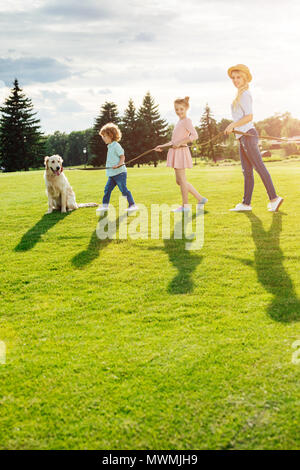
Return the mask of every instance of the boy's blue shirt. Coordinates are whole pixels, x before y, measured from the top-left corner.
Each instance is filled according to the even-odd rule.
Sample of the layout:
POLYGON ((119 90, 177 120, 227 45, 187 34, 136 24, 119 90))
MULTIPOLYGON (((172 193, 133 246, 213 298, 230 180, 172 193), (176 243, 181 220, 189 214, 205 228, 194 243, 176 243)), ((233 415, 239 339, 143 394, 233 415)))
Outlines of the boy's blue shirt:
MULTIPOLYGON (((109 167, 119 164, 120 158, 120 156, 124 155, 124 150, 118 142, 114 141, 112 143, 108 144, 107 149, 108 147, 107 153, 106 166, 109 167)), ((109 176, 114 176, 116 175, 127 171, 125 164, 120 167, 116 169, 106 169, 106 175, 109 176)))

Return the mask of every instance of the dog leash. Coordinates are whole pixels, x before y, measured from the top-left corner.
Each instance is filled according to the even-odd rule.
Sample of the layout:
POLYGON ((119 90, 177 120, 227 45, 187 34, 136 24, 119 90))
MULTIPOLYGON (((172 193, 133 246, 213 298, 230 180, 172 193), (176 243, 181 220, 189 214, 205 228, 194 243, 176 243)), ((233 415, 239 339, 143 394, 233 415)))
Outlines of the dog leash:
MULTIPOLYGON (((282 138, 271 136, 262 136, 258 135, 259 140, 268 140, 279 141, 287 143, 289 142, 293 143, 298 144, 300 143, 299 139, 296 140, 291 138, 282 138)), ((136 160, 156 150, 152 148, 127 161, 121 165, 116 167, 119 168, 136 160)), ((224 131, 221 131, 214 136, 208 140, 199 144, 200 146, 204 146, 218 139, 219 137, 224 136, 224 131)), ((72 170, 96 170, 117 169, 112 167, 95 167, 91 168, 75 168, 72 170)), ((233 133, 243 136, 252 137, 256 137, 258 136, 240 131, 234 130, 233 129, 233 133)), ((186 145, 181 147, 184 147, 190 148, 195 144, 186 145)), ((170 143, 170 146, 164 148, 166 149, 172 146, 170 143)))
MULTIPOLYGON (((298 139, 286 138, 282 138, 271 136, 261 136, 257 135, 260 140, 272 140, 284 142, 289 143, 287 142, 296 143, 300 143, 300 140, 298 139)), ((246 133, 241 131, 233 130, 233 133, 249 137, 257 137, 253 134, 246 133)))
MULTIPOLYGON (((127 161, 121 165, 120 164, 117 168, 119 168, 136 160, 156 150, 154 149, 156 148, 152 148, 127 161)), ((74 168, 74 170, 97 170, 116 169, 112 167, 94 167, 92 168, 74 168)), ((220 132, 207 141, 203 143, 200 144, 202 145, 206 145, 220 137, 223 133, 224 132, 220 132)), ((181 146, 190 148, 194 144, 189 144, 191 145, 181 146)), ((171 143, 169 147, 173 146, 172 145, 171 143)))
POLYGON ((116 167, 118 168, 110 167, 102 167, 84 168, 74 168, 74 170, 98 170, 115 169, 120 168, 120 167, 130 163, 154 151, 154 148, 152 148, 133 158, 125 163, 124 163, 120 165, 116 167))

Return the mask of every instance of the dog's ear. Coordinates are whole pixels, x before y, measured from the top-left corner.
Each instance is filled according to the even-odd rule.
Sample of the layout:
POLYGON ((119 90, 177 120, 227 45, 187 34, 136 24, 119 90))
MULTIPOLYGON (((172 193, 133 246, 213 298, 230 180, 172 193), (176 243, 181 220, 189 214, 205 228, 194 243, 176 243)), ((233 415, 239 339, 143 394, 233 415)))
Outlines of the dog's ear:
POLYGON ((44 164, 47 170, 48 168, 49 170, 48 162, 50 157, 48 156, 47 155, 44 159, 44 164))
POLYGON ((61 163, 63 163, 63 159, 60 155, 60 159, 61 163))

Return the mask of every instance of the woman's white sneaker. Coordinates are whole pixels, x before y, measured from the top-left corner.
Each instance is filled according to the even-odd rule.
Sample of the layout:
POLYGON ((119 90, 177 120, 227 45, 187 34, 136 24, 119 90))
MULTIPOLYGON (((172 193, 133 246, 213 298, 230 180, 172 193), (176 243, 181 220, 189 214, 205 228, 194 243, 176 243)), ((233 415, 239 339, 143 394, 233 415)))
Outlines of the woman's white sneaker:
POLYGON ((282 203, 283 203, 284 199, 281 197, 277 197, 277 199, 275 201, 268 203, 268 210, 274 212, 278 211, 279 208, 282 203))
POLYGON ((251 211, 252 209, 252 207, 244 204, 243 203, 239 203, 233 208, 229 210, 232 211, 251 211))

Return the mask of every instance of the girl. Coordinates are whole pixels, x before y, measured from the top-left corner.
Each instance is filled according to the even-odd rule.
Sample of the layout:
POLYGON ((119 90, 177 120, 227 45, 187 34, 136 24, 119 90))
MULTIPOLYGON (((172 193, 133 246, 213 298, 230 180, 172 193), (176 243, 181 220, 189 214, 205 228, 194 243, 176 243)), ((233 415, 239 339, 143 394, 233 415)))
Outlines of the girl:
POLYGON ((131 212, 137 210, 138 208, 135 203, 131 193, 127 187, 127 170, 125 164, 125 158, 124 151, 119 142, 122 136, 121 132, 117 125, 109 123, 102 127, 99 133, 108 148, 106 163, 106 167, 112 167, 105 170, 108 178, 104 191, 102 206, 95 211, 100 214, 108 210, 111 193, 115 187, 117 185, 123 196, 127 197, 128 205, 127 212, 131 212))
POLYGON ((243 202, 236 205, 231 211, 248 211, 252 210, 251 203, 252 194, 254 185, 253 168, 257 171, 263 182, 267 191, 270 201, 268 205, 268 210, 273 212, 278 210, 284 199, 278 196, 277 197, 271 177, 263 162, 258 145, 258 135, 253 123, 252 98, 248 90, 249 86, 248 83, 252 80, 252 76, 247 66, 241 64, 228 68, 228 74, 237 90, 237 95, 231 106, 233 122, 226 127, 224 134, 231 134, 235 129, 250 135, 246 136, 237 134, 240 146, 240 156, 242 168, 244 176, 244 195, 243 202))
POLYGON ((201 196, 191 184, 186 179, 185 168, 192 168, 193 165, 190 151, 187 145, 188 142, 192 142, 198 138, 197 132, 194 128, 191 119, 187 117, 187 113, 189 106, 189 97, 175 99, 174 105, 175 111, 179 119, 179 120, 174 129, 171 141, 163 145, 159 145, 154 149, 160 153, 164 147, 173 146, 169 150, 167 156, 167 166, 174 168, 176 177, 176 183, 180 186, 182 197, 182 205, 173 211, 178 212, 191 211, 188 202, 188 194, 189 192, 198 200, 197 209, 208 201, 205 197, 201 196))

